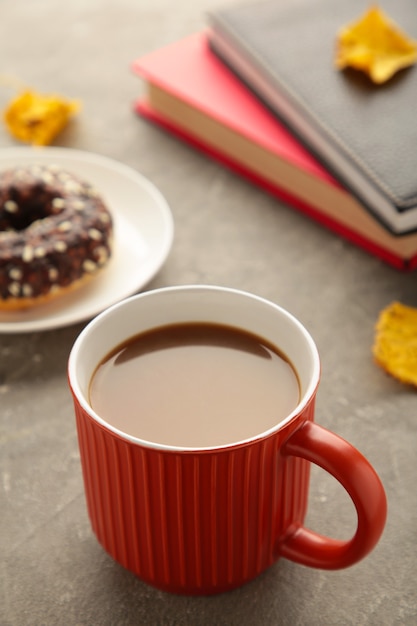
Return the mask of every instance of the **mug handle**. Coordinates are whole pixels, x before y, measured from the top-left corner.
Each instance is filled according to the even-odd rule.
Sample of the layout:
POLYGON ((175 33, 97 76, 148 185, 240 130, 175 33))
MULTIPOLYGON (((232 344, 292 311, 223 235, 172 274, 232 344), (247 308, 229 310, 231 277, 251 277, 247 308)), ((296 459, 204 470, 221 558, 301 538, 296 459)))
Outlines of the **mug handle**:
POLYGON ((370 552, 379 540, 385 524, 387 512, 387 504, 385 492, 381 482, 374 469, 358 450, 342 438, 313 422, 307 421, 292 434, 283 446, 282 453, 302 458, 319 466, 336 478, 349 494, 356 508, 358 519, 356 534, 349 540, 337 540, 319 534, 301 525, 293 526, 277 548, 281 556, 307 566, 329 570, 345 568, 357 562, 370 552))

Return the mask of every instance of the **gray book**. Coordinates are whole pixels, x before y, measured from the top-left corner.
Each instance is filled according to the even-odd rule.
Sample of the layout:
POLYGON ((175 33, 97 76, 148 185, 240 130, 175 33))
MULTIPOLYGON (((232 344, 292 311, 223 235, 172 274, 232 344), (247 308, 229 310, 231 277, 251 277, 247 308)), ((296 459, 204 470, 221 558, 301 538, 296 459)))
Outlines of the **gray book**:
MULTIPOLYGON (((333 66, 337 34, 340 28, 359 19, 370 6, 362 0, 270 0, 248 4, 233 4, 208 14, 210 47, 222 60, 264 103, 357 199, 391 234, 400 235, 417 230, 417 66, 403 69, 383 85, 376 85, 362 72, 351 69, 339 71, 333 66)), ((415 0, 385 0, 382 9, 410 37, 417 40, 417 6, 415 0)))

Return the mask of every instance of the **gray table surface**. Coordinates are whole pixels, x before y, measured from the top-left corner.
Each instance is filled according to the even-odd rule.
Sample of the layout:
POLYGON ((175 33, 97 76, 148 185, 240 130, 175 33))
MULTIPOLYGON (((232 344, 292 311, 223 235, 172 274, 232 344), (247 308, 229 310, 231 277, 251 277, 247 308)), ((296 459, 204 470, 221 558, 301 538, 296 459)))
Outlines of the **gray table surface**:
MULTIPOLYGON (((83 109, 76 122, 56 140, 55 145, 95 152, 122 161, 152 180, 166 197, 175 219, 175 237, 170 257, 145 289, 185 283, 211 283, 244 289, 278 302, 300 318, 314 336, 321 354, 323 371, 317 406, 317 421, 351 441, 366 455, 381 476, 387 492, 390 512, 383 537, 373 552, 356 566, 337 572, 318 571, 281 560, 254 581, 233 592, 210 597, 175 596, 152 589, 111 560, 94 539, 86 513, 72 405, 66 381, 66 362, 72 343, 84 324, 29 334, 7 333, 0 334, 0 626, 242 625, 376 625, 409 625, 417 623, 416 547, 417 517, 416 392, 384 374, 373 362, 371 352, 375 322, 380 310, 395 300, 417 307, 416 274, 403 274, 344 241, 138 117, 131 109, 143 86, 129 68, 134 58, 206 26, 206 10, 217 5, 211 0, 74 0, 70 2, 2 0, 0 4, 0 74, 13 76, 43 92, 57 92, 82 101, 83 109)), ((313 528, 335 536, 349 537, 356 521, 347 497, 336 481, 317 469, 313 469, 308 522, 313 528)), ((0 83, 0 105, 4 108, 14 91, 0 83)), ((0 148, 15 146, 16 142, 0 127, 0 148)))

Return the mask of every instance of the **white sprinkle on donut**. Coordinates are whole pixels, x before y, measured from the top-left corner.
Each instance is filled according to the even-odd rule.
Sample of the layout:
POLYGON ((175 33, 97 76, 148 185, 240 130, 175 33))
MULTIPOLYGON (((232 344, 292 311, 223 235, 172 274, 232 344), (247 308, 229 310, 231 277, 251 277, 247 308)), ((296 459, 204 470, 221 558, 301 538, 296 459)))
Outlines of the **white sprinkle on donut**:
POLYGON ((90 228, 88 231, 88 235, 90 238, 91 239, 95 241, 100 241, 102 238, 102 234, 98 229, 94 228, 90 228))
POLYGON ((52 206, 57 209, 61 209, 65 207, 65 202, 63 198, 57 197, 52 200, 52 206))
POLYGON ((34 256, 37 258, 42 258, 46 256, 46 250, 44 247, 40 246, 38 247, 36 247, 34 251, 34 256))
POLYGON ((79 194, 81 191, 81 186, 76 182, 71 180, 67 180, 64 184, 66 192, 75 194, 79 194))
POLYGON ((9 213, 14 214, 18 211, 18 205, 15 201, 11 200, 7 200, 4 205, 4 209, 9 213))
POLYGON ((51 184, 54 182, 54 178, 52 174, 46 171, 42 174, 41 178, 43 182, 47 184, 51 184))
POLYGON ((31 245, 27 245, 23 247, 22 255, 22 259, 25 263, 29 263, 33 260, 34 256, 34 249, 31 245))
POLYGON ((25 297, 29 297, 33 295, 33 289, 31 285, 27 283, 24 283, 22 287, 23 294, 25 297))
POLYGON ((54 250, 58 252, 63 253, 67 251, 68 247, 65 241, 58 241, 54 243, 54 250))
POLYGON ((14 267, 13 269, 12 267, 8 273, 9 277, 14 281, 19 281, 22 279, 23 275, 23 273, 21 269, 17 267, 14 267))
POLYGON ((67 232, 72 229, 72 223, 68 220, 61 222, 58 226, 58 230, 62 232, 67 232))
POLYGON ((48 271, 48 277, 51 282, 53 282, 57 280, 59 275, 58 271, 55 267, 51 267, 48 271))
POLYGON ((91 260, 90 259, 86 259, 83 263, 82 266, 85 272, 91 273, 94 272, 97 268, 97 264, 91 260))
POLYGON ((13 296, 18 297, 20 293, 20 284, 17 282, 12 282, 8 287, 8 289, 9 293, 13 296))
POLYGON ((98 265, 103 265, 108 259, 109 255, 108 251, 105 246, 99 246, 94 250, 94 254, 96 258, 98 265))

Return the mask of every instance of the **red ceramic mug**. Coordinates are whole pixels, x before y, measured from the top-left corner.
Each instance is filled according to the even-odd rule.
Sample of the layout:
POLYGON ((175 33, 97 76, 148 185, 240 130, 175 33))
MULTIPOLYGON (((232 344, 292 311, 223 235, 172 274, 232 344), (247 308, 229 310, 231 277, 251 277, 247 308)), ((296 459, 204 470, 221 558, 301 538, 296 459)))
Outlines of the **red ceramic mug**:
POLYGON ((314 403, 320 375, 319 355, 311 336, 295 318, 275 304, 250 294, 231 289, 207 286, 183 286, 145 292, 113 306, 91 321, 76 340, 69 359, 69 383, 73 395, 87 505, 93 529, 100 543, 115 560, 150 584, 168 591, 193 594, 208 594, 235 588, 255 577, 282 556, 313 568, 335 569, 351 566, 365 556, 379 540, 386 520, 386 500, 383 486, 371 465, 352 445, 314 422, 314 403), (140 440, 109 425, 89 406, 88 391, 91 378, 99 362, 118 345, 148 329, 176 322, 211 322, 233 326, 264 337, 287 355, 297 371, 301 387, 301 399, 295 410, 273 428, 249 439, 211 448, 184 448, 140 440), (311 462, 321 466, 339 481, 350 495, 357 512, 357 528, 350 540, 344 541, 322 536, 304 526, 311 462))

